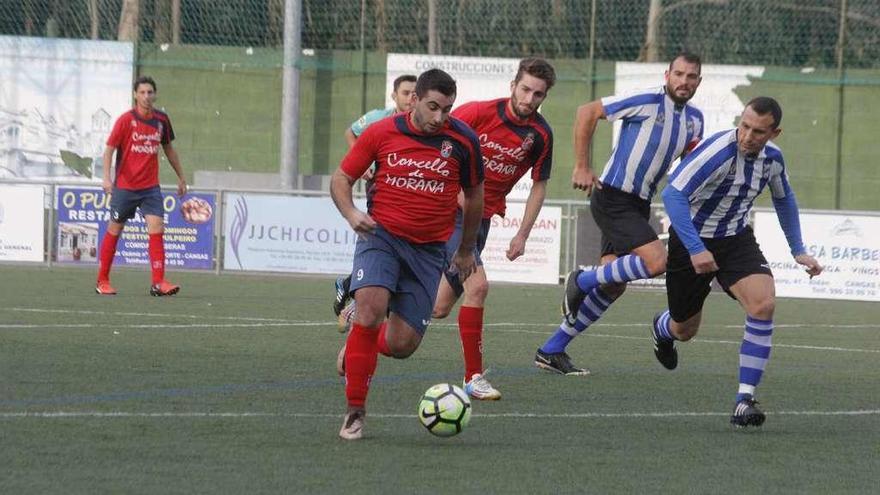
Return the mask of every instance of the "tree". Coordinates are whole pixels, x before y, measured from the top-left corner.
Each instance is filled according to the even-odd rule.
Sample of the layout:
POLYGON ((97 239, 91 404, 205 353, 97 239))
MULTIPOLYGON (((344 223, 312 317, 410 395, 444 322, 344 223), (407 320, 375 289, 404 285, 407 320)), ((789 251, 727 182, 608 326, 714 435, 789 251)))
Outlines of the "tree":
POLYGON ((118 29, 118 35, 117 39, 120 41, 137 41, 139 36, 139 31, 138 27, 140 10, 140 4, 139 0, 123 0, 118 29))

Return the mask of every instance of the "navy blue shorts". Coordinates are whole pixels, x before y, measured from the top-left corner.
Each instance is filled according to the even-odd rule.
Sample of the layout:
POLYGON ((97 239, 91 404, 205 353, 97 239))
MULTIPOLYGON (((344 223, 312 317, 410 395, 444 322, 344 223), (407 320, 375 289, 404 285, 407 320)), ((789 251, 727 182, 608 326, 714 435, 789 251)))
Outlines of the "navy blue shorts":
POLYGON ((138 190, 132 190, 113 188, 110 204, 111 216, 112 221, 122 223, 134 217, 136 211, 139 207, 143 216, 152 215, 164 217, 163 197, 159 186, 155 186, 150 188, 138 190))
MULTIPOLYGON (((456 214, 455 227, 453 233, 445 245, 447 264, 444 271, 445 278, 455 292, 456 296, 460 297, 464 291, 463 285, 459 277, 458 273, 450 273, 450 269, 453 258, 460 244, 463 233, 463 213, 460 208, 456 214)), ((477 266, 482 266, 483 262, 481 258, 481 253, 485 246, 490 228, 491 224, 491 219, 482 219, 477 236, 474 253, 477 266)))
POLYGON ((398 315, 422 336, 430 322, 440 280, 446 262, 444 243, 440 242, 420 244, 412 243, 390 234, 382 226, 377 226, 375 233, 365 238, 360 238, 356 241, 350 290, 353 294, 361 287, 379 286, 388 289, 391 293, 388 309, 398 315))

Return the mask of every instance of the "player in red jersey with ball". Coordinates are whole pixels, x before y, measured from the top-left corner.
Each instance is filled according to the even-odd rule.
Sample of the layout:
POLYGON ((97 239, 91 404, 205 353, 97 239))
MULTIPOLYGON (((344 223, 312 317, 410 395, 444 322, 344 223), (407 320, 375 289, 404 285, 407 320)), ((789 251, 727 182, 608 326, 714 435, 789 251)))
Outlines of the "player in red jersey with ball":
POLYGON ((463 236, 450 264, 464 281, 475 271, 474 247, 483 206, 483 164, 478 140, 472 129, 457 119, 449 117, 457 92, 455 81, 443 70, 433 69, 420 74, 416 86, 416 100, 411 112, 386 118, 368 127, 345 157, 331 180, 331 195, 339 211, 359 236, 355 249, 351 286, 358 310, 346 343, 343 358, 348 407, 339 436, 350 441, 362 438, 366 412, 365 405, 370 381, 375 370, 379 353, 396 358, 406 358, 416 350, 430 321, 438 287, 446 264, 445 244, 452 233, 462 190, 463 236), (374 182, 368 200, 368 212, 363 212, 354 206, 351 187, 373 162, 377 164, 374 182))

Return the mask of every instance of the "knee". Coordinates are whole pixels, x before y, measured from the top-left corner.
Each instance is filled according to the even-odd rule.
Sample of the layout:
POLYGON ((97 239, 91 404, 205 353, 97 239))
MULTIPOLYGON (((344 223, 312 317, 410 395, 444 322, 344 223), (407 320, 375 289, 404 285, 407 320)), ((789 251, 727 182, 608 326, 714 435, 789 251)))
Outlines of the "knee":
POLYGON ((764 320, 772 320, 775 310, 775 297, 770 297, 768 298, 751 304, 749 309, 748 314, 756 318, 764 320))
POLYGON ((606 295, 608 299, 612 302, 622 296, 626 289, 627 284, 623 283, 614 283, 612 284, 601 285, 601 289, 602 293, 606 295))
POLYGON ((393 358, 398 359, 403 359, 407 358, 413 354, 418 346, 417 343, 407 339, 402 340, 398 339, 393 341, 388 341, 388 347, 391 352, 393 358))
POLYGON ((485 301, 489 290, 489 282, 485 279, 480 279, 467 287, 466 291, 467 291, 466 297, 472 301, 481 303, 485 301))
POLYGON ((452 307, 451 305, 445 306, 440 306, 438 305, 433 308, 432 313, 432 318, 437 319, 441 319, 446 318, 450 314, 452 307))
POLYGON ((386 312, 372 306, 362 304, 358 304, 355 314, 355 320, 359 325, 370 328, 375 328, 382 324, 386 316, 386 312))

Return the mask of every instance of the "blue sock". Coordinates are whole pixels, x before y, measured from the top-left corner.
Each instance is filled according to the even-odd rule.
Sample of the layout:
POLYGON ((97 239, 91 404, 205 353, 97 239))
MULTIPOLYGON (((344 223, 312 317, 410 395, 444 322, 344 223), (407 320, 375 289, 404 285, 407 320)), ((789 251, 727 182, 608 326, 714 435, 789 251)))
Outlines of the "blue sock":
POLYGON ((655 336, 657 337, 658 341, 664 341, 677 340, 671 332, 669 327, 671 318, 669 310, 667 309, 659 316, 656 323, 653 327, 655 336))
POLYGON ((589 292, 596 287, 603 284, 627 282, 634 280, 652 278, 643 260, 638 255, 626 255, 611 262, 601 266, 593 270, 586 270, 580 273, 577 278, 577 285, 585 292, 589 292))
POLYGON ((772 344, 773 320, 761 320, 747 315, 745 325, 745 330, 740 351, 739 380, 739 388, 736 398, 737 402, 754 396, 755 390, 761 379, 770 355, 772 344))
POLYGON ((540 348, 541 351, 549 354, 564 352, 567 346, 571 341, 575 337, 584 331, 593 323, 598 320, 613 302, 601 289, 597 287, 588 293, 578 310, 577 319, 574 326, 569 326, 564 320, 556 331, 540 348))

